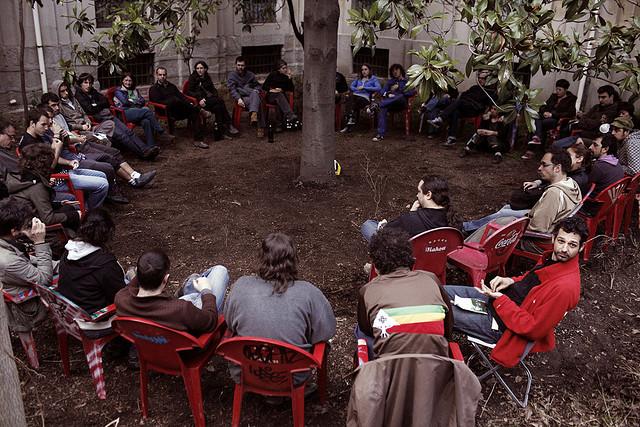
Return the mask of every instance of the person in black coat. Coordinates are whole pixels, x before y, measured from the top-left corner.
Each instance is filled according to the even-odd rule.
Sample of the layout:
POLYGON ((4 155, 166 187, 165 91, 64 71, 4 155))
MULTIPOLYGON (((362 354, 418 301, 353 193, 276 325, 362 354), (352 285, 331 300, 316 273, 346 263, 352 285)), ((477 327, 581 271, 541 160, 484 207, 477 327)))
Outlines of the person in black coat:
POLYGON ((222 98, 220 98, 217 90, 211 78, 208 73, 208 66, 206 62, 202 61, 198 61, 195 65, 194 70, 189 77, 188 83, 187 95, 195 97, 201 107, 215 115, 216 123, 221 126, 227 138, 231 138, 231 136, 239 133, 238 129, 233 126, 231 122, 231 117, 222 98))
POLYGON ((115 232, 115 225, 112 218, 106 210, 101 208, 90 211, 83 219, 76 239, 69 240, 65 246, 65 251, 60 262, 58 291, 88 313, 92 313, 113 303, 116 293, 125 286, 124 272, 116 258, 110 251, 108 246, 115 232))
POLYGON ((288 124, 292 124, 298 120, 289 103, 287 92, 294 92, 294 85, 291 76, 291 72, 286 61, 280 60, 277 66, 278 68, 270 73, 267 77, 262 87, 267 93, 266 99, 267 103, 277 105, 279 110, 287 123, 286 127, 290 129, 293 127, 288 124))

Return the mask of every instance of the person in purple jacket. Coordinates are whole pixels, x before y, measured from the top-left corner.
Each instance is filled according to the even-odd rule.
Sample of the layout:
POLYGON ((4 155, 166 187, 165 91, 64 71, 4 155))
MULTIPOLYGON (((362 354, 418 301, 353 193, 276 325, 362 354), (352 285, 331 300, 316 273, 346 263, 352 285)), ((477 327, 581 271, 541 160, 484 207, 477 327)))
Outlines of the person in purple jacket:
POLYGON ((156 119, 154 112, 146 106, 146 101, 142 96, 136 87, 131 73, 127 72, 123 74, 122 82, 122 86, 115 91, 113 100, 116 107, 123 109, 127 121, 140 125, 143 127, 147 144, 151 146, 156 145, 154 133, 162 136, 165 132, 156 119))
POLYGON ((414 89, 407 89, 406 86, 408 82, 404 68, 399 64, 393 64, 389 69, 389 73, 390 77, 384 87, 380 92, 382 99, 379 104, 377 135, 372 140, 376 142, 383 140, 386 132, 386 120, 387 112, 393 112, 402 111, 408 108, 408 98, 414 96, 416 92, 414 89))
POLYGON ((351 132, 356 123, 355 112, 370 106, 372 96, 382 88, 378 79, 372 72, 371 66, 366 63, 362 65, 357 79, 352 82, 350 87, 351 93, 347 95, 345 105, 345 117, 347 120, 347 125, 340 132, 345 133, 351 132))

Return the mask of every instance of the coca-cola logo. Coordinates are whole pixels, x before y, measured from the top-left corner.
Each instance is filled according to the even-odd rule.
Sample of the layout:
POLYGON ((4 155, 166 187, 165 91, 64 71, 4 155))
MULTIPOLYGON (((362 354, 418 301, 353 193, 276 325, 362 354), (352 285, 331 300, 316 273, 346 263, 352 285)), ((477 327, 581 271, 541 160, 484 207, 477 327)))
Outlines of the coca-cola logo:
POLYGON ((512 230, 511 232, 499 240, 496 244, 494 248, 498 250, 509 247, 510 246, 519 240, 520 235, 518 231, 516 230, 512 230))

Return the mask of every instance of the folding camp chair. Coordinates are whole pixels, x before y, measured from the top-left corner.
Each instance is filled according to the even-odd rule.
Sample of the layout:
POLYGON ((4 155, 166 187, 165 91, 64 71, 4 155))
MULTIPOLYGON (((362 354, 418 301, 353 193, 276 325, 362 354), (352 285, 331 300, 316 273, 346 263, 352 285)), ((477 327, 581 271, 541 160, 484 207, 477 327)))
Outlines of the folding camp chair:
MULTIPOLYGON (((39 368, 39 362, 34 338, 32 332, 16 332, 19 338, 26 355, 29 363, 32 368, 37 369, 39 368)), ((21 292, 16 295, 12 295, 4 290, 2 290, 4 301, 15 304, 19 304, 33 299, 39 296, 34 288, 29 289, 21 292)))

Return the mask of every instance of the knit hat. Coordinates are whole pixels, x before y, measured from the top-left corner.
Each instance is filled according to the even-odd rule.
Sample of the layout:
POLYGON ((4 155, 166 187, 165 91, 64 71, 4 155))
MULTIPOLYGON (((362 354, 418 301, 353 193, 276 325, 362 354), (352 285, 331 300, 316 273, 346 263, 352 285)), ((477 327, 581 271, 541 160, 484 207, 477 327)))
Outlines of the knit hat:
POLYGON ((628 130, 632 130, 634 127, 633 121, 629 118, 627 117, 620 116, 616 118, 615 118, 611 125, 614 127, 621 129, 628 130))

